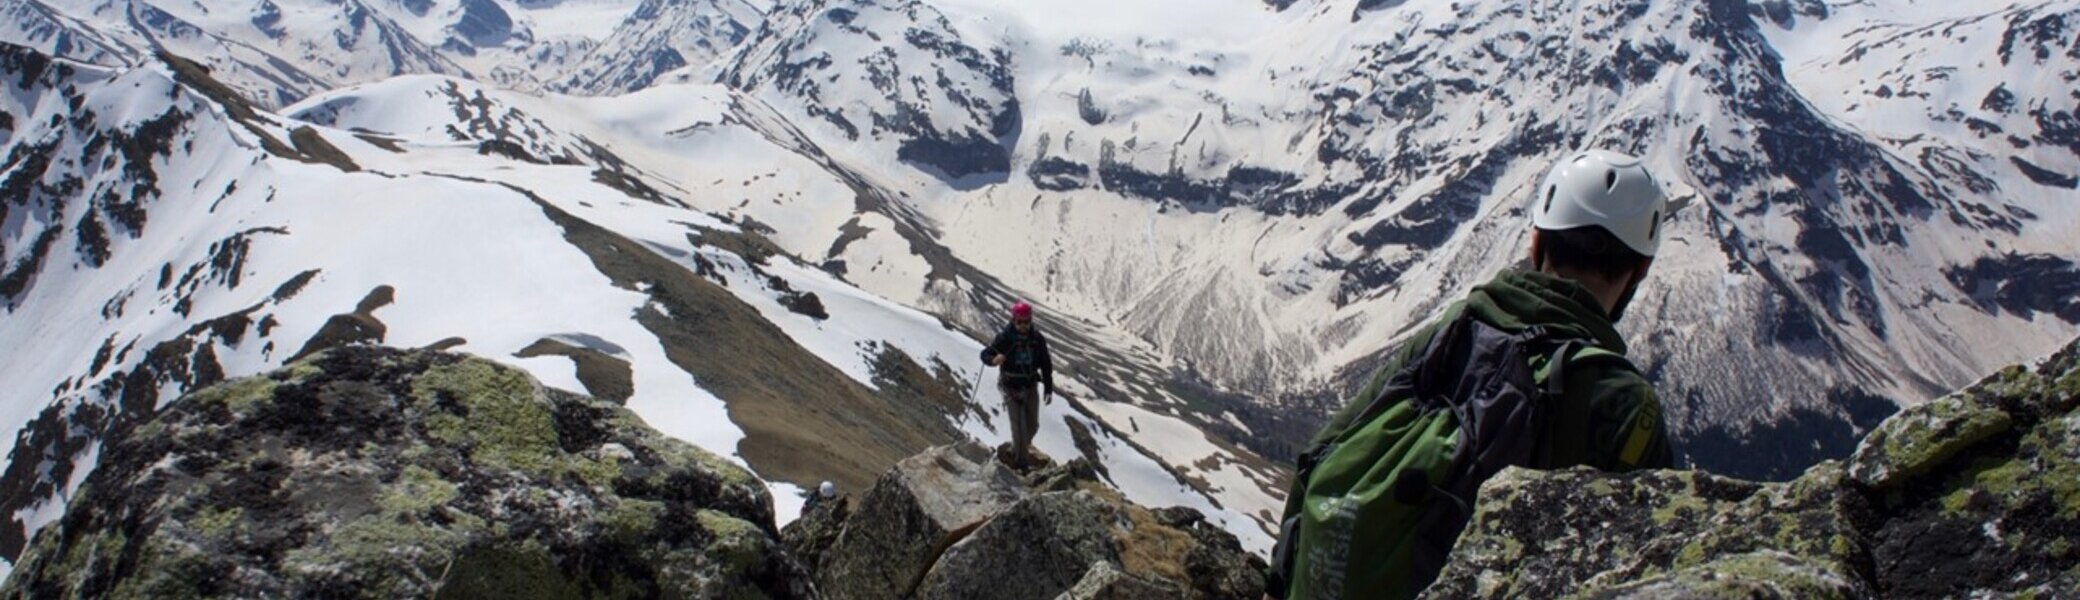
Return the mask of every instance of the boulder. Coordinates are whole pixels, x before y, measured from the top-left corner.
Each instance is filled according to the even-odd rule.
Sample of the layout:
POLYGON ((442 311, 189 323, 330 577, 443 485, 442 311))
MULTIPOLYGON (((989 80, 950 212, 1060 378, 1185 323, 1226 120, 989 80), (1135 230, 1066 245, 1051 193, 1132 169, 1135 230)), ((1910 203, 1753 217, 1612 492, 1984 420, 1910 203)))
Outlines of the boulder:
POLYGON ((1045 493, 1029 497, 992 518, 971 535, 949 548, 929 570, 917 591, 918 600, 950 600, 988 597, 1003 600, 1049 600, 1077 584, 1094 563, 1121 561, 1122 548, 1113 531, 1133 526, 1119 509, 1086 491, 1045 493))
POLYGON ((745 470, 690 445, 667 438, 618 405, 545 388, 521 371, 448 353, 351 346, 330 350, 278 371, 199 390, 112 438, 62 518, 35 537, 0 593, 5 598, 114 597, 573 597, 812 598, 805 572, 776 541, 770 499, 762 483, 745 470))
POLYGON ((1783 598, 2070 597, 2080 575, 2080 452, 2080 342, 2032 368, 2011 367, 1950 396, 1905 410, 1877 427, 1846 462, 1822 463, 1789 483, 1755 483, 1678 470, 1613 475, 1586 469, 1553 471, 1507 470, 1483 485, 1473 519, 1427 598, 1599 597, 1604 598, 1728 597, 1783 598))
POLYGON ((1063 464, 1035 460, 1021 475, 999 480, 997 473, 1009 474, 998 460, 1002 453, 971 444, 932 449, 899 465, 881 480, 849 515, 812 514, 782 534, 799 555, 813 555, 819 591, 829 598, 1005 599, 1108 598, 1208 598, 1257 600, 1263 594, 1263 561, 1244 550, 1234 536, 1206 522, 1200 512, 1180 506, 1153 510, 1133 504, 1104 482, 1101 473, 1082 457, 1063 464), (970 502, 978 519, 965 527, 919 526, 917 522, 967 522, 959 519, 923 520, 926 509, 914 505, 947 506, 960 503, 920 502, 914 499, 979 496, 1004 499, 1002 503, 970 502), (827 536, 833 518, 841 520, 836 542, 820 549, 815 540, 827 536), (933 548, 922 542, 942 538, 944 545, 933 548), (869 540, 910 539, 901 545, 869 540))
POLYGON ((845 521, 853 511, 850 496, 841 496, 808 512, 782 530, 781 542, 797 561, 805 565, 819 564, 831 546, 835 543, 845 521))
POLYGON ((939 555, 990 517, 1026 496, 1025 484, 993 458, 990 449, 973 442, 936 447, 899 462, 869 489, 817 566, 815 581, 826 597, 841 600, 883 600, 908 597, 939 555))
POLYGON ((1867 596, 1868 592, 1857 582, 1837 570, 1813 564, 1788 553, 1765 550, 1716 560, 1709 563, 1619 586, 1600 592, 1596 597, 1608 600, 1660 600, 1672 598, 1739 598, 1755 600, 1837 600, 1867 596))
POLYGON ((1146 580, 1126 573, 1110 562, 1099 562, 1092 565, 1077 584, 1053 600, 1181 600, 1186 597, 1178 590, 1165 583, 1146 580))

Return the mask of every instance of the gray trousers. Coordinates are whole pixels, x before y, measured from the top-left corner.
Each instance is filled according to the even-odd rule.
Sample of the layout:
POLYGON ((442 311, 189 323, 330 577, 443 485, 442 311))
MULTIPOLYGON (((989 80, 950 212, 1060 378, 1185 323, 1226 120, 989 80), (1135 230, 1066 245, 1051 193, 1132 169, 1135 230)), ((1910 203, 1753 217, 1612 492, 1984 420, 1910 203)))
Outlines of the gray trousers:
POLYGON ((1022 466, 1027 460, 1032 440, 1038 429, 1038 411, 1041 400, 1038 383, 1011 383, 999 380, 998 386, 1004 398, 1011 425, 1011 450, 1014 462, 1022 466))

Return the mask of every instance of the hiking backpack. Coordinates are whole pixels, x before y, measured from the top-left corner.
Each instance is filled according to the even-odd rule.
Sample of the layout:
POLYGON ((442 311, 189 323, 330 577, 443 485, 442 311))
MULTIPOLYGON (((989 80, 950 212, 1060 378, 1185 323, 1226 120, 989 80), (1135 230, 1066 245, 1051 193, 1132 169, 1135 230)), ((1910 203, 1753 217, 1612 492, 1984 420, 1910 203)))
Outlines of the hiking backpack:
POLYGON ((1299 457, 1296 492, 1300 509, 1282 523, 1269 585, 1273 594, 1292 600, 1412 598, 1438 576, 1459 534, 1471 518, 1474 495, 1482 483, 1507 466, 1531 467, 1551 410, 1549 401, 1564 391, 1563 375, 1570 359, 1623 357, 1594 347, 1584 339, 1539 327, 1512 334, 1462 314, 1435 336, 1421 354, 1401 367, 1345 426, 1299 457), (1532 358, 1551 352, 1542 380, 1533 371, 1532 358))

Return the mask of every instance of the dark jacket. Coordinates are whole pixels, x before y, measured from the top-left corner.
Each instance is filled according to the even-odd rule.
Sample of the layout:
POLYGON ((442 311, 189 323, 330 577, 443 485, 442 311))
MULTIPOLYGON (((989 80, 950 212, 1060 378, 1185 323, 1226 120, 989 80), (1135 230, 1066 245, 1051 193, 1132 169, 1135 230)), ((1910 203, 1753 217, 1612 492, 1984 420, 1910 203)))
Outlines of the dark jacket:
MULTIPOLYGON (((1540 446, 1537 467, 1552 468, 1585 465, 1611 471, 1673 467, 1661 406, 1649 384, 1635 371, 1609 361, 1586 360, 1568 365, 1564 390, 1540 446)), ((1372 398, 1389 377, 1420 352, 1440 329, 1466 311, 1484 323, 1512 332, 1538 325, 1594 340, 1597 347, 1622 356, 1628 348, 1592 294, 1573 281, 1531 271, 1506 270, 1474 290, 1414 336, 1378 371, 1357 398, 1372 398)), ((1324 433, 1342 430, 1364 403, 1353 401, 1324 428, 1324 433)), ((1533 360, 1533 369, 1543 376, 1548 356, 1533 360)))
POLYGON ((1000 382, 1007 385, 1029 385, 1038 382, 1050 391, 1054 388, 1053 368, 1047 342, 1036 323, 1029 333, 1020 333, 1015 326, 1007 324, 994 340, 981 351, 981 359, 985 365, 990 365, 999 354, 1008 357, 1000 369, 1000 382))

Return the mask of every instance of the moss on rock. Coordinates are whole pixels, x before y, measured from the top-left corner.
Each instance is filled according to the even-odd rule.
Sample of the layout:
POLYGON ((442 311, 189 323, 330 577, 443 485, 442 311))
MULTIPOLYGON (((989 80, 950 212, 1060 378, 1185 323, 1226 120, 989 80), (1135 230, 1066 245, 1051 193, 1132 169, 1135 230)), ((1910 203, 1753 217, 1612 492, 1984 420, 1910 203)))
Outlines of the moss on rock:
POLYGON ((609 535, 617 538, 628 539, 640 538, 644 534, 654 529, 665 512, 665 506, 660 502, 638 499, 625 499, 608 508, 601 521, 609 535))
POLYGON ((268 378, 256 377, 235 380, 200 390, 193 394, 190 401, 199 404, 204 403, 221 405, 234 412, 241 413, 250 412, 258 405, 272 398, 277 383, 268 378))
POLYGON ((525 540, 518 543, 493 543, 473 547, 461 553, 444 569, 434 597, 438 599, 459 599, 492 598, 519 600, 585 598, 584 589, 561 572, 550 549, 535 540, 525 540))
POLYGON ((1471 522, 1439 581, 1425 593, 1430 598, 1580 597, 1589 598, 1663 598, 2061 597, 2075 588, 2080 560, 2080 447, 2079 388, 2080 342, 2037 366, 2007 368, 1964 390, 1903 412, 1877 427, 1847 463, 1822 463, 1791 482, 1761 484, 1677 471, 1611 474, 1582 469, 1546 472, 1509 469, 1484 485, 1471 522))
POLYGON ((1723 558, 1701 565, 1627 584, 1576 594, 1572 598, 1597 600, 1687 598, 1741 600, 1844 600, 1868 597, 1856 581, 1835 570, 1808 562, 1792 554, 1767 550, 1723 558))
POLYGON ((458 485, 443 479, 435 472, 415 464, 404 467, 396 483, 381 492, 376 501, 387 513, 394 515, 419 515, 448 504, 457 498, 460 494, 458 485))
POLYGON ((1868 436, 1852 459, 1851 475, 1860 483, 1878 489, 1895 487, 1933 469, 1981 441, 2009 430, 2015 424, 2012 416, 1997 407, 1982 404, 1970 396, 1954 394, 1905 411, 1882 424, 1868 436))
POLYGON ((169 404, 158 416, 109 438, 98 467, 56 525, 42 530, 22 557, 0 598, 129 597, 502 597, 525 598, 622 597, 810 597, 806 574, 774 543, 769 499, 761 481, 717 456, 661 435, 619 405, 543 387, 518 370, 456 354, 354 346, 333 349, 266 376, 225 383, 169 404))
POLYGON ((469 447, 471 459, 491 467, 521 470, 537 476, 553 476, 557 455, 555 425, 546 402, 537 397, 535 383, 524 373, 479 359, 469 359, 428 370, 413 380, 413 394, 426 406, 439 410, 454 403, 460 404, 458 418, 444 422, 444 437, 469 447))

